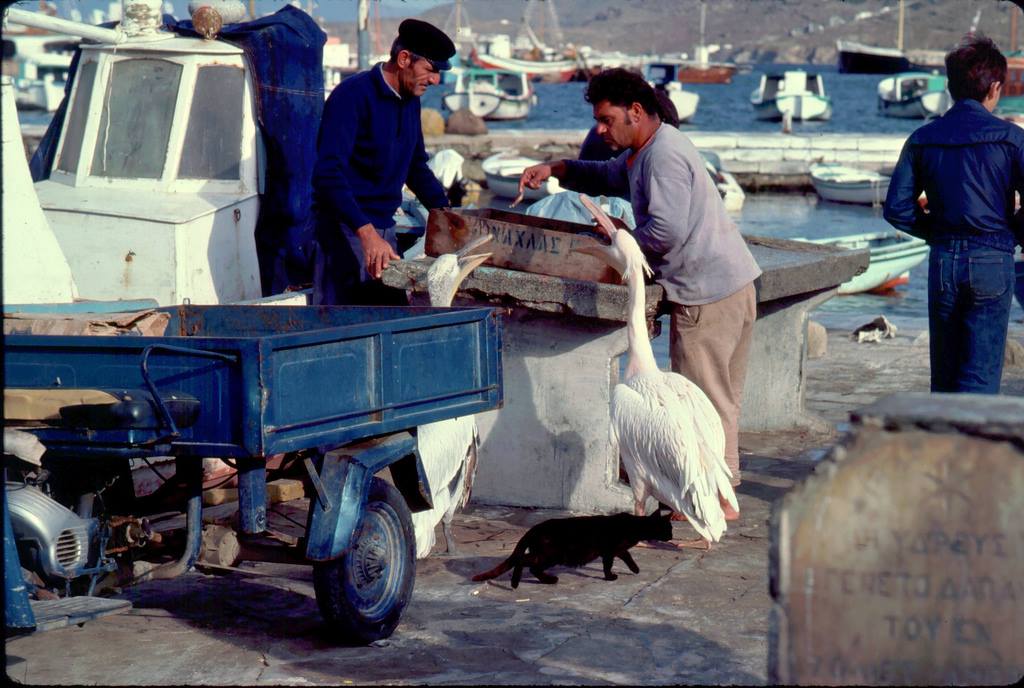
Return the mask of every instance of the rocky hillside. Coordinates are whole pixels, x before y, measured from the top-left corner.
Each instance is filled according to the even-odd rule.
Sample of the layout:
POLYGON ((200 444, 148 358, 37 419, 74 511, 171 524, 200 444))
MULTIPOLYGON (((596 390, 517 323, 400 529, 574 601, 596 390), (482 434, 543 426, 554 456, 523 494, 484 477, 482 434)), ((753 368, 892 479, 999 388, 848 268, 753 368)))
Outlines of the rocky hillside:
MULTIPOLYGON (((706 0, 705 41, 720 46, 712 58, 745 62, 835 63, 837 38, 884 46, 896 46, 898 0, 706 0)), ((699 37, 700 0, 555 0, 559 24, 567 41, 601 50, 616 49, 633 54, 691 52, 699 37)), ((907 0, 905 7, 905 49, 949 50, 972 25, 997 41, 1005 49, 1009 47, 1009 13, 1021 11, 1005 0, 907 0)), ((526 1, 464 0, 464 7, 475 33, 501 32, 516 35, 526 1)), ((544 40, 550 40, 551 27, 546 0, 533 3, 531 27, 544 40)), ((442 5, 423 13, 422 17, 443 27, 450 20, 452 5, 442 5)), ((381 20, 381 43, 390 44, 399 20, 381 20)), ((354 40, 354 26, 350 23, 330 27, 344 40, 354 40)), ((1019 31, 1024 35, 1024 20, 1019 31)))

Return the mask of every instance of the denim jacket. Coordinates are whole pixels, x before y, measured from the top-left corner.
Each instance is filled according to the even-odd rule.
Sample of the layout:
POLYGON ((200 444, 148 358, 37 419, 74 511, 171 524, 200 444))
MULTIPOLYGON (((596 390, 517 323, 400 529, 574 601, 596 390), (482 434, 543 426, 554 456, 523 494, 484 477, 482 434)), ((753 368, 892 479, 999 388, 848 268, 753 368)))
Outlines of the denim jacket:
POLYGON ((895 227, 933 243, 945 239, 969 239, 974 243, 1009 252, 1024 238, 1024 233, 1018 229, 1014 237, 1014 191, 1024 192, 1024 129, 991 115, 976 99, 958 100, 945 115, 917 129, 906 141, 890 182, 884 209, 884 218, 895 227), (923 190, 928 197, 927 212, 921 209, 916 201, 923 190))

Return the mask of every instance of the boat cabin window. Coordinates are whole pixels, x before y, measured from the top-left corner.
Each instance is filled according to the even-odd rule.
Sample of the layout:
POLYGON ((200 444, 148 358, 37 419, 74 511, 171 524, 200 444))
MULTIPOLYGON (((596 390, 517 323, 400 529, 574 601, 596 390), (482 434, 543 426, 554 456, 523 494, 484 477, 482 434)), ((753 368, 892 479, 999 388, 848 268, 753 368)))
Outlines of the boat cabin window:
POLYGON ((142 58, 117 61, 113 64, 105 95, 106 105, 102 110, 91 170, 92 176, 157 179, 162 176, 175 109, 182 69, 180 64, 161 59, 142 58))
POLYGON ((658 85, 664 85, 674 80, 674 69, 668 65, 650 65, 648 68, 647 80, 653 82, 658 85))
POLYGON ((243 117, 244 73, 242 67, 219 65, 208 65, 198 70, 187 130, 182 150, 178 177, 185 179, 214 179, 239 180, 243 117))
POLYGON ((64 139, 63 147, 57 165, 57 169, 74 174, 78 168, 85 126, 89 111, 92 92, 97 70, 97 64, 94 60, 83 63, 78 71, 77 84, 64 139))
POLYGON ((822 90, 820 87, 818 75, 808 74, 806 78, 806 91, 818 95, 822 95, 822 90))
POLYGON ((773 98, 777 95, 782 78, 778 76, 770 76, 766 78, 764 85, 762 98, 766 100, 773 98))
POLYGON ((523 95, 522 80, 518 74, 500 74, 498 86, 499 90, 509 95, 523 95))

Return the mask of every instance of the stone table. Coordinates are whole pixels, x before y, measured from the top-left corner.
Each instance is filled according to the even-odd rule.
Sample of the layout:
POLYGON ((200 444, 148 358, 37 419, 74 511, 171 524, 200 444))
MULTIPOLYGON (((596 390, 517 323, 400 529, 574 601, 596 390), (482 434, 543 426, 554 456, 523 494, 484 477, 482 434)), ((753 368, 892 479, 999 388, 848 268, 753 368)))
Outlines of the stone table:
MULTIPOLYGON (((608 436, 610 393, 619 380, 619 358, 627 349, 625 328, 627 297, 625 286, 594 283, 484 266, 474 271, 462 284, 454 305, 496 305, 504 308, 504 408, 478 416, 482 445, 474 498, 479 502, 568 509, 584 512, 631 511, 632 493, 620 479, 619 457, 608 436)), ((847 251, 824 245, 748 236, 748 245, 764 274, 756 281, 758 308, 741 421, 742 430, 825 429, 828 425, 803 409, 806 313, 836 293, 837 286, 868 266, 868 251, 847 251)), ((386 285, 413 290, 413 303, 426 302, 426 274, 431 257, 393 263, 382 276, 386 285)), ((664 291, 657 285, 647 286, 646 312, 653 332, 657 334, 657 315, 664 291)))

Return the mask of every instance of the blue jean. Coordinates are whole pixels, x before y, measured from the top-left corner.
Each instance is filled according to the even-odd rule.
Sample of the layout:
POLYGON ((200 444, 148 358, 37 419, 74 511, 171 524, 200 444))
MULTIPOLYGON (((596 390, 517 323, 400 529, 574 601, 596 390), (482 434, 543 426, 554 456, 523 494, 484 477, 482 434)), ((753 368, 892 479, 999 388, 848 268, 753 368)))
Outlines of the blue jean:
POLYGON ((939 242, 931 246, 929 258, 929 281, 928 285, 931 386, 932 392, 964 392, 998 394, 1000 386, 1011 300, 1013 296, 1015 276, 1012 254, 979 245, 967 240, 958 239, 939 242))

